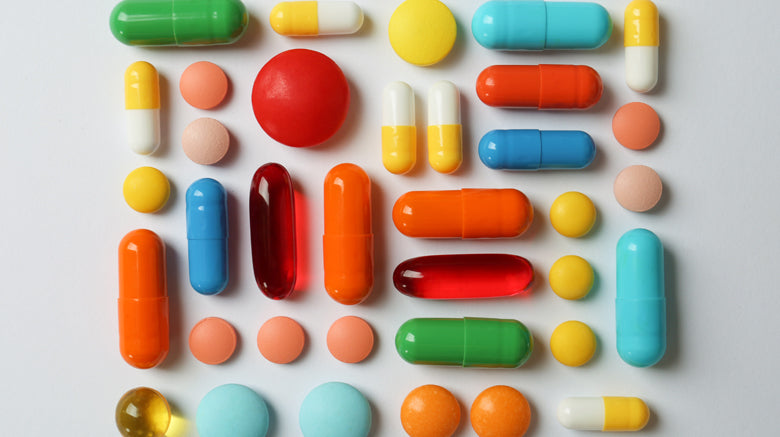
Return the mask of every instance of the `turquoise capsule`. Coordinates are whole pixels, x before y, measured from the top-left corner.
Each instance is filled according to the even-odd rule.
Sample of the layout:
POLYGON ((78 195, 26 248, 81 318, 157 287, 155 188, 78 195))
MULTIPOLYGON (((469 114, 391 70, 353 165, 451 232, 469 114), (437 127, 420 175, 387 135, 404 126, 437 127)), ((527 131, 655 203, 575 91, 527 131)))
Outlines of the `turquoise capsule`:
POLYGON ((502 50, 585 49, 594 49, 603 45, 610 37, 612 30, 612 21, 606 9, 595 3, 573 2, 519 1, 493 0, 485 3, 478 8, 472 19, 472 33, 479 44, 489 49, 502 50))
POLYGON ((662 358, 666 349, 666 324, 663 247, 658 237, 653 233, 645 229, 633 229, 622 236, 617 244, 616 265, 617 278, 616 313, 617 348, 620 357, 628 364, 638 367, 652 366, 662 358))

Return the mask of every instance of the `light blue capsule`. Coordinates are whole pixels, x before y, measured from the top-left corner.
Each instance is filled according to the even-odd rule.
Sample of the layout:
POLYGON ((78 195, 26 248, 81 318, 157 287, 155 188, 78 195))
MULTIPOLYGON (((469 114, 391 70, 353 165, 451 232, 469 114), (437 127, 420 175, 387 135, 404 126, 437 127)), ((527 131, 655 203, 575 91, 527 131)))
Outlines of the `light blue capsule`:
POLYGON ((556 169, 580 169, 589 165, 594 158, 596 150, 593 140, 587 133, 580 131, 548 131, 516 129, 512 130, 493 130, 484 135, 479 143, 478 151, 481 161, 488 167, 492 169, 523 170, 556 169))
POLYGON ((220 293, 226 286, 228 282, 228 241, 227 198, 225 190, 221 184, 214 179, 204 178, 194 182, 188 189, 186 195, 186 213, 189 268, 189 277, 192 287, 201 294, 211 295, 220 293))

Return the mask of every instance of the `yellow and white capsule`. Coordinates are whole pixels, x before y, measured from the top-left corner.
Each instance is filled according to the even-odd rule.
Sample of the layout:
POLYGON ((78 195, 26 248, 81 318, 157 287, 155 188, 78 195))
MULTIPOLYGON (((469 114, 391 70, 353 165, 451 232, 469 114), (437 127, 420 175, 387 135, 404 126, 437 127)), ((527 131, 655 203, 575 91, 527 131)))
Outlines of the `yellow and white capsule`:
POLYGON ((153 153, 160 144, 160 102, 159 79, 157 71, 149 62, 139 61, 130 65, 126 70, 124 78, 125 84, 125 99, 127 134, 130 147, 136 154, 147 155, 153 153))
POLYGON ((460 117, 460 99, 457 87, 451 82, 442 80, 435 83, 430 89, 428 95, 428 160, 433 169, 441 173, 451 173, 458 169, 462 162, 462 129, 460 117))
POLYGON ((413 168, 416 162, 416 136, 415 113, 415 98, 412 88, 406 83, 399 81, 390 82, 384 89, 383 94, 382 129, 382 158, 385 168, 390 172, 396 174, 404 174, 413 168))
POLYGON ((351 34, 357 32, 362 26, 364 19, 363 11, 358 5, 350 1, 294 1, 290 2, 280 2, 271 10, 270 21, 272 29, 280 35, 289 36, 305 36, 328 35, 351 34))
POLYGON ((626 7, 624 19, 624 34, 626 83, 632 90, 643 93, 651 91, 655 87, 658 77, 659 18, 658 11, 654 3, 649 0, 634 0, 626 7))
POLYGON ((565 428, 588 431, 638 431, 644 428, 649 419, 649 409, 642 399, 634 397, 571 397, 563 400, 559 405, 557 415, 559 421, 565 428))

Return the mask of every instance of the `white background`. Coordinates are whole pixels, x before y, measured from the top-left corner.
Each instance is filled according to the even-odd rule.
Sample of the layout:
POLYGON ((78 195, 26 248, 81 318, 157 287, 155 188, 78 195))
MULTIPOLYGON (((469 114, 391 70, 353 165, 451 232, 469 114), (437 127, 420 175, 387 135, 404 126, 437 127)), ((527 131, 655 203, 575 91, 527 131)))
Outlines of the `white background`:
POLYGON ((588 52, 498 53, 481 48, 470 35, 470 19, 479 2, 448 0, 460 28, 455 48, 442 63, 426 69, 406 64, 393 53, 386 36, 387 22, 398 1, 361 1, 367 20, 357 36, 293 40, 275 34, 266 22, 273 2, 253 0, 246 5, 251 16, 248 32, 237 45, 211 48, 132 48, 114 41, 107 26, 112 0, 74 2, 6 2, 0 15, 0 87, 1 198, 0 409, 4 436, 115 436, 114 406, 126 389, 146 385, 164 392, 178 417, 170 436, 197 435, 194 419, 199 399, 215 386, 232 382, 249 385, 266 399, 272 412, 271 437, 298 435, 297 410, 308 390, 327 381, 346 381, 361 390, 372 404, 375 436, 403 435, 398 415, 402 399, 416 386, 432 382, 452 390, 464 409, 458 436, 475 436, 467 419, 470 404, 480 391, 495 384, 512 385, 527 395, 534 413, 528 436, 577 435, 556 423, 555 410, 561 398, 577 395, 635 395, 647 400, 653 415, 643 435, 775 435, 778 431, 778 259, 778 100, 778 3, 764 0, 744 4, 722 1, 658 1, 662 35, 660 83, 651 95, 638 95, 623 82, 622 15, 628 1, 603 1, 616 23, 611 40, 598 50, 588 52), (339 63, 350 83, 352 100, 346 123, 332 140, 314 149, 294 149, 275 143, 258 127, 250 107, 251 84, 262 65, 275 54, 298 46, 322 51, 339 63), (517 239, 497 241, 428 241, 405 238, 391 225, 392 202, 407 190, 463 187, 515 187, 527 193, 537 211, 531 231, 517 239), (366 303, 350 308, 330 300, 321 284, 322 181, 329 168, 341 162, 359 163, 372 178, 376 287, 366 303), (151 370, 134 370, 119 357, 117 331, 117 244, 125 233, 140 226, 155 230, 167 242, 171 322, 171 351, 163 365, 151 370), (634 369, 618 359, 614 336, 614 246, 620 234, 636 226, 652 229, 665 243, 669 346, 663 361, 649 369, 634 369), (418 129, 424 130, 426 89, 436 80, 449 79, 461 88, 465 161, 454 175, 439 175, 426 164, 424 141, 419 145, 417 166, 409 176, 391 175, 381 165, 379 136, 381 89, 390 80, 406 80, 417 93, 418 129), (533 331, 537 347, 526 366, 509 370, 413 366, 401 360, 392 346, 396 329, 407 318, 424 316, 517 318, 533 331), (306 201, 296 205, 308 218, 298 235, 304 243, 302 285, 286 302, 266 299, 254 284, 250 257, 247 198, 250 180, 257 166, 273 161, 285 164, 306 201), (393 289, 390 274, 399 261, 422 254, 505 252, 527 257, 536 267, 537 280, 531 297, 479 302, 426 302, 405 297, 393 289), (490 109, 477 99, 473 86, 480 70, 495 63, 565 63, 590 65, 600 72, 606 88, 600 104, 580 113, 490 109), (227 290, 217 297, 200 296, 188 285, 183 192, 200 177, 216 177, 229 191, 231 278, 227 290), (498 128, 581 129, 592 134, 599 152, 586 171, 512 173, 489 170, 478 161, 475 144, 486 131, 498 128), (150 60, 162 74, 163 147, 152 157, 134 155, 125 143, 122 72, 135 60, 150 60), (232 88, 228 101, 216 110, 204 111, 189 107, 178 94, 178 77, 187 65, 204 59, 219 64, 229 76, 232 88), (612 182, 622 167, 643 163, 656 169, 665 183, 664 199, 652 213, 638 214, 621 209, 612 196, 612 182), (637 100, 651 104, 662 118, 663 132, 656 146, 639 152, 621 148, 611 134, 611 116, 620 105, 637 100), (194 360, 185 342, 191 326, 206 316, 222 316, 237 328, 241 344, 232 360, 211 367, 194 360), (278 314, 293 317, 303 325, 308 335, 305 353, 291 365, 275 365, 262 358, 255 345, 256 331, 265 320, 278 314), (326 351, 325 334, 332 321, 344 315, 360 315, 373 325, 377 339, 374 353, 362 364, 339 363, 326 351), (194 165, 181 151, 179 137, 189 121, 206 116, 221 120, 233 135, 227 159, 215 166, 194 165), (126 173, 141 165, 153 165, 168 174, 174 191, 166 209, 154 215, 136 213, 125 204, 120 190, 126 173), (570 189, 584 192, 594 200, 600 215, 595 229, 584 239, 568 239, 554 232, 547 215, 554 197, 570 189), (590 324, 601 342, 596 358, 583 368, 568 368, 556 362, 549 352, 549 335, 558 324, 573 318, 590 324), (545 273, 558 257, 577 253, 592 262, 599 284, 585 301, 566 302, 550 291, 545 273))

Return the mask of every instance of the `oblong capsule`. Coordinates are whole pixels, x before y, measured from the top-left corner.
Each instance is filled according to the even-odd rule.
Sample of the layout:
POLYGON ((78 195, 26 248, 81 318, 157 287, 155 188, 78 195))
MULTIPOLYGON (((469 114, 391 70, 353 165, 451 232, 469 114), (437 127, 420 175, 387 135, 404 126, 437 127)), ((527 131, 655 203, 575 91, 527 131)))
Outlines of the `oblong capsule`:
POLYGON ((358 5, 351 1, 287 1, 276 4, 270 13, 270 23, 273 30, 280 35, 291 36, 305 36, 328 35, 351 34, 357 32, 362 26, 364 19, 363 11, 358 5))
POLYGON ((602 397, 572 397, 564 399, 559 405, 557 412, 558 421, 566 428, 587 431, 638 431, 644 428, 648 421, 650 414, 649 409, 642 399, 634 397, 619 397, 606 396, 602 397))
POLYGON ((359 166, 352 164, 338 164, 326 176, 324 184, 324 231, 323 242, 324 284, 329 295, 338 302, 347 305, 358 304, 367 298, 373 286, 373 239, 371 213, 371 185, 369 177, 359 166))
POLYGON ((218 44, 229 44, 238 40, 246 30, 248 18, 245 6, 240 0, 123 0, 112 9, 109 24, 114 37, 124 44, 135 46, 192 46, 218 44))
POLYGON ((616 286, 616 339, 618 353, 625 362, 635 367, 647 367, 656 363, 663 357, 666 347, 666 317, 665 304, 663 246, 655 234, 648 230, 639 228, 626 232, 617 243, 616 264, 617 281, 616 286))
POLYGON ((126 234, 119 244, 118 257, 119 263, 119 287, 118 312, 120 353, 127 363, 137 368, 146 369, 160 364, 165 358, 169 350, 169 307, 167 291, 165 247, 159 236, 148 229, 137 229, 126 234))
POLYGON ((442 191, 414 191, 405 193, 396 202, 393 208, 393 221, 397 229, 403 234, 410 237, 429 238, 510 238, 520 235, 528 229, 533 219, 533 208, 527 197, 520 191, 513 189, 463 189, 442 191))
POLYGON ((393 272, 393 282, 396 289, 407 296, 429 299, 469 299, 513 296, 528 291, 534 277, 533 267, 529 261, 522 257, 506 254, 460 254, 456 255, 446 255, 426 256, 409 259, 399 264, 393 272))
POLYGON ((296 239, 294 201, 294 191, 289 173, 281 164, 269 163, 258 168, 252 178, 249 198, 250 232, 253 269, 256 282, 261 291, 268 297, 275 300, 284 299, 294 290, 296 279, 296 239))
POLYGON ((462 162, 463 155, 462 148, 462 130, 460 114, 460 96, 457 88, 451 81, 437 81, 429 90, 428 97, 428 159, 432 168, 438 172, 447 174, 453 172, 459 168, 462 162))
POLYGON ((472 33, 479 44, 486 48, 500 50, 584 49, 594 49, 603 45, 611 37, 612 21, 606 9, 597 3, 577 2, 517 1, 493 0, 481 5, 474 14, 472 21, 472 33))
POLYGON ((126 69, 124 77, 125 93, 126 124, 128 140, 131 150, 137 154, 146 155, 153 153, 160 146, 160 101, 159 78, 158 73, 154 66, 147 62, 139 61, 132 64, 126 69))
POLYGON ((597 72, 590 67, 582 65, 542 65, 494 65, 483 70, 478 77, 476 83, 477 95, 484 104, 496 107, 519 107, 543 109, 586 109, 596 104, 602 96, 603 86, 601 78, 597 72))
POLYGON ((383 91, 382 133, 382 156, 383 164, 388 171, 395 174, 404 174, 413 168, 416 162, 417 148, 416 150, 417 136, 415 117, 415 99, 413 90, 407 83, 396 81, 388 84, 383 91))
POLYGON ((529 330, 520 321, 508 319, 469 318, 457 319, 418 318, 408 320, 398 330, 395 339, 396 349, 402 359, 413 364, 451 365, 467 367, 496 367, 513 368, 523 365, 530 356, 533 349, 533 338, 529 330))
POLYGON ((658 66, 659 58, 658 54, 659 40, 659 17, 656 5, 651 0, 634 0, 625 8, 624 25, 625 66, 626 83, 632 90, 643 93, 651 91, 656 85, 658 78, 658 66))
POLYGON ((588 166, 595 157, 596 149, 593 140, 587 133, 580 131, 546 131, 514 129, 510 130, 493 130, 484 135, 479 143, 478 151, 480 159, 486 166, 492 169, 523 170, 558 169, 580 169, 588 166))
POLYGON ((228 264, 228 236, 227 195, 222 185, 214 179, 204 178, 192 183, 186 193, 186 220, 188 244, 189 274, 190 285, 200 294, 211 295, 217 294, 224 290, 228 282, 229 277, 228 264))

